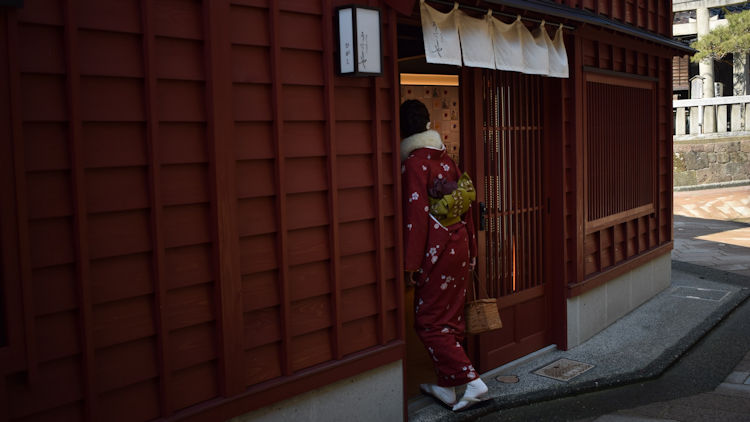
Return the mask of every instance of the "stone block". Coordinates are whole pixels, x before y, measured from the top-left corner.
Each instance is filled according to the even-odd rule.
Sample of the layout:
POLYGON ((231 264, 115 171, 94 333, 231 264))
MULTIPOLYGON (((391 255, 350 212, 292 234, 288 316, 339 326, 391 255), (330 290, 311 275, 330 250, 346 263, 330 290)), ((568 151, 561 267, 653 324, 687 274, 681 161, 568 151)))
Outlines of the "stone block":
POLYGON ((689 130, 690 134, 701 134, 701 129, 699 124, 698 107, 690 107, 690 115, 689 120, 690 126, 689 130))
POLYGON ((653 296, 654 287, 653 284, 652 267, 648 264, 636 268, 630 273, 632 282, 632 301, 631 306, 634 308, 640 305, 653 296))
POLYGON ((735 132, 736 131, 742 131, 742 111, 743 107, 742 104, 732 104, 731 107, 731 131, 735 132))
POLYGON ((741 141, 741 151, 750 153, 750 139, 746 139, 741 141))
POLYGON ((703 119, 703 129, 702 133, 706 134, 707 133, 716 133, 716 121, 715 106, 704 106, 703 109, 704 114, 703 119))
POLYGON ((709 161, 708 163, 708 158, 707 153, 703 152, 698 152, 691 154, 686 154, 685 158, 686 164, 686 168, 689 170, 696 170, 708 167, 709 161))
POLYGON ((674 172, 674 186, 692 186, 698 184, 696 176, 696 171, 692 170, 681 172, 674 172))
POLYGON ((709 152, 711 153, 707 153, 709 163, 716 163, 717 161, 717 154, 713 152, 709 152))
POLYGON ((579 308, 579 304, 580 300, 578 296, 567 300, 567 337, 568 347, 575 347, 581 343, 580 337, 579 308))
POLYGON ((716 112, 716 123, 717 133, 723 133, 727 131, 727 105, 718 105, 716 112))
POLYGON ((626 276, 624 277, 620 277, 605 284, 606 292, 606 324, 609 325, 613 323, 626 314, 631 310, 631 288, 630 277, 626 276))
POLYGON ((682 153, 674 153, 673 160, 673 167, 675 172, 681 172, 686 170, 686 164, 684 158, 684 154, 682 153))
POLYGON ((696 171, 695 170, 693 178, 695 182, 691 184, 687 184, 687 186, 692 185, 711 183, 718 181, 716 175, 714 171, 708 168, 704 168, 696 171))
POLYGON ((605 288, 601 286, 580 296, 579 307, 579 342, 584 342, 599 332, 607 326, 606 322, 605 305, 605 288))
POLYGON ((686 134, 686 111, 684 107, 679 107, 676 112, 675 131, 677 135, 682 135, 686 134))
POLYGON ((741 163, 747 161, 748 154, 747 153, 737 152, 734 151, 729 153, 729 161, 732 162, 737 163, 741 163))
POLYGON ((721 152, 717 153, 717 162, 720 164, 725 164, 729 162, 729 153, 727 152, 721 152))

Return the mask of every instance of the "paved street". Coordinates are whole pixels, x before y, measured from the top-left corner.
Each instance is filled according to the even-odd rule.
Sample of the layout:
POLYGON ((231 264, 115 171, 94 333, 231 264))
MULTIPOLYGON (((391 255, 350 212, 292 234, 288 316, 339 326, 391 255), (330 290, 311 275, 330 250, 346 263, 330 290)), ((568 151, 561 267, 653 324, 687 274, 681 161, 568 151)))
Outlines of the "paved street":
MULTIPOLYGON (((669 368, 654 379, 614 388, 502 410, 482 417, 480 421, 583 421, 587 422, 678 421, 750 421, 750 301, 745 300, 730 313, 669 368)), ((715 280, 745 288, 750 287, 750 186, 675 193, 675 247, 673 253, 673 271, 685 271, 704 279, 715 280)))
MULTIPOLYGON (((672 256, 674 260, 734 273, 750 277, 750 223, 750 189, 750 185, 730 188, 696 191, 676 192, 674 209, 675 215, 674 231, 675 245, 672 256)), ((710 391, 667 401, 659 401, 592 419, 597 422, 642 421, 750 421, 750 350, 717 387, 710 391)))

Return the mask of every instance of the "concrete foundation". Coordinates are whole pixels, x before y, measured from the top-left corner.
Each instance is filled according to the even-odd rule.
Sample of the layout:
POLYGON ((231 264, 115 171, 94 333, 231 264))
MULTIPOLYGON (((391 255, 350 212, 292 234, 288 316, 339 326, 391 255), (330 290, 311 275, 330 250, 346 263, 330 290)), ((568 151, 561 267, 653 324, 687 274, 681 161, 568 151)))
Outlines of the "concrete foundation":
POLYGON ((402 362, 398 361, 358 375, 294 397, 237 417, 230 419, 229 422, 344 421, 403 421, 403 379, 402 362))
POLYGON ((670 285, 671 275, 671 254, 665 254, 601 286, 574 298, 567 299, 567 329, 568 347, 572 348, 581 344, 654 296, 670 285))

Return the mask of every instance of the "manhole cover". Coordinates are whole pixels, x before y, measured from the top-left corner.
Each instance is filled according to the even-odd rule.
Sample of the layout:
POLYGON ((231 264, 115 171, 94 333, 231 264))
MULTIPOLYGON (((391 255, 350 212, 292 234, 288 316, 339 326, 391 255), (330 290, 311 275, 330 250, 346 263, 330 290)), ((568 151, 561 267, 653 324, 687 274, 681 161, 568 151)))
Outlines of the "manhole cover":
POLYGON ((535 374, 562 381, 568 381, 580 375, 594 367, 594 365, 567 359, 561 359, 533 372, 535 374))
POLYGON ((717 302, 723 300, 730 292, 725 290, 721 290, 682 286, 676 286, 671 294, 674 296, 692 299, 705 300, 717 302))

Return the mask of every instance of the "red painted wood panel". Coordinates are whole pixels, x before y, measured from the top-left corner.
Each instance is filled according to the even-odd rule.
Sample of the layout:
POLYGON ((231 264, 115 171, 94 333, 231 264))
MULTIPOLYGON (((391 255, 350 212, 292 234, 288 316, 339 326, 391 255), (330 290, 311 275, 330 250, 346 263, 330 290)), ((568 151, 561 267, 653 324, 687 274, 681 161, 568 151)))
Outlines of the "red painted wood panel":
MULTIPOLYGON (((21 372, 5 373, 11 417, 30 420, 77 419, 136 420, 157 418, 223 395, 222 404, 245 387, 278 377, 307 389, 321 385, 294 377, 297 371, 324 364, 322 381, 352 375, 382 359, 376 350, 342 372, 336 359, 381 344, 395 351, 401 335, 398 297, 400 278, 397 211, 399 166, 391 152, 396 144, 395 56, 395 26, 385 26, 386 75, 377 81, 344 79, 333 75, 333 5, 329 2, 237 2, 245 5, 187 0, 163 0, 158 2, 72 1, 63 10, 58 3, 40 0, 19 10, 18 57, 18 140, 21 195, 22 224, 28 224, 28 289, 33 303, 25 329, 37 324, 29 350, 41 350, 38 377, 21 372), (234 249, 236 273, 224 270, 234 249), (248 350, 232 353, 235 344, 248 350)), ((262 396, 264 403, 284 397, 272 392, 262 396)), ((400 356, 398 351, 387 354, 389 361, 400 356)))
POLYGON ((145 338, 103 349, 97 353, 95 368, 96 384, 99 389, 99 393, 115 390, 134 384, 150 380, 157 377, 158 369, 156 358, 156 344, 153 337, 145 338))
POLYGON ((132 420, 149 420, 158 418, 160 414, 159 403, 159 386, 155 379, 150 379, 139 383, 126 386, 121 389, 105 393, 98 396, 102 409, 101 413, 102 417, 109 421, 119 421, 126 422, 132 420), (134 409, 133 403, 139 403, 134 409))
POLYGON ((74 269, 69 265, 62 265, 60 266, 50 267, 39 269, 35 269, 32 274, 33 294, 33 305, 36 315, 38 316, 76 309, 78 305, 74 281, 74 269))
POLYGON ((153 288, 151 276, 150 258, 147 253, 139 253, 92 260, 90 264, 92 302, 97 303, 113 302, 121 300, 149 294, 153 292, 153 288))
POLYGON ((169 353, 168 357, 174 370, 185 368, 196 365, 200 363, 214 360, 218 356, 217 345, 217 341, 213 321, 205 323, 191 326, 179 329, 171 330, 167 339, 169 353))
POLYGON ((274 271, 267 271, 265 272, 252 274, 243 276, 243 305, 246 312, 263 308, 267 306, 273 306, 278 305, 279 297, 278 293, 277 276, 274 271))
POLYGON ((62 29, 55 26, 28 24, 23 24, 19 26, 19 35, 21 43, 19 53, 19 65, 21 72, 28 73, 57 74, 65 74, 65 57, 62 38, 62 29))

